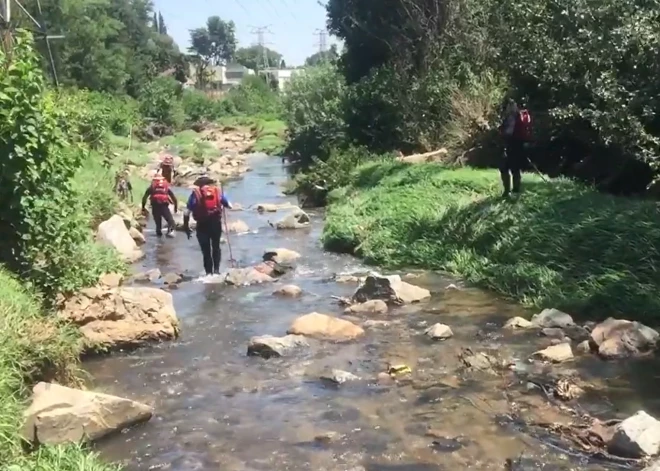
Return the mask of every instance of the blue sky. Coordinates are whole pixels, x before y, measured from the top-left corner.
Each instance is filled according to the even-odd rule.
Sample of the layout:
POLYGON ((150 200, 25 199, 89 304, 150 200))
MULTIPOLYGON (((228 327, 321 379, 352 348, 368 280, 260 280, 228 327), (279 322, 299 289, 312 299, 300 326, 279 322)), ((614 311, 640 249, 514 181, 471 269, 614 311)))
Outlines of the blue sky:
MULTIPOLYGON (((319 36, 314 34, 316 29, 325 29, 326 22, 325 9, 317 0, 153 0, 155 9, 162 13, 168 31, 183 51, 189 47, 189 30, 205 25, 206 19, 210 16, 217 15, 226 21, 233 20, 236 25, 236 33, 240 48, 256 43, 257 37, 252 32, 254 27, 267 26, 273 34, 265 34, 265 41, 273 44, 267 46, 282 54, 288 65, 302 65, 306 57, 318 51, 319 36)), ((327 46, 337 42, 335 38, 328 36, 327 46)))

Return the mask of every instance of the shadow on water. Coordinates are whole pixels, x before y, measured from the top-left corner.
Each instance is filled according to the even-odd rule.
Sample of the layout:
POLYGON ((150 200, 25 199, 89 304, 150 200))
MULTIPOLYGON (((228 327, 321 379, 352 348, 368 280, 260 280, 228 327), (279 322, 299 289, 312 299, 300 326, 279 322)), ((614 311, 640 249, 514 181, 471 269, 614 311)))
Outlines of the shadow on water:
MULTIPOLYGON (((229 237, 234 257, 242 266, 257 262, 267 248, 286 247, 303 254, 295 272, 277 283, 297 283, 305 293, 297 300, 272 297, 273 285, 241 288, 186 282, 171 292, 183 330, 180 340, 132 352, 94 359, 86 363, 98 389, 153 404, 157 413, 151 421, 100 442, 98 448, 105 458, 122 462, 129 471, 161 469, 176 471, 212 470, 419 471, 452 470, 501 470, 507 458, 531 454, 534 463, 552 463, 552 468, 530 465, 519 469, 603 469, 601 465, 571 462, 567 456, 495 419, 509 413, 511 397, 527 406, 536 418, 550 421, 567 419, 539 395, 528 394, 513 372, 501 375, 462 372, 458 354, 464 346, 530 366, 527 358, 547 340, 528 334, 510 334, 500 329, 508 317, 525 314, 520 307, 501 301, 490 294, 473 288, 444 289, 454 281, 437 274, 423 274, 411 282, 431 289, 434 297, 427 303, 395 309, 376 318, 390 323, 366 328, 365 338, 349 344, 313 342, 310 349, 288 358, 266 360, 245 356, 249 337, 264 334, 282 335, 296 316, 314 311, 340 315, 341 309, 330 296, 349 296, 356 286, 326 281, 335 273, 367 270, 351 257, 325 253, 320 246, 323 212, 312 212, 312 228, 295 231, 276 231, 268 224, 279 216, 249 210, 228 213, 230 218, 244 220, 254 233, 229 237), (333 388, 317 379, 326 368, 338 368, 358 375, 362 379, 333 388), (413 368, 412 378, 395 383, 377 380, 378 374, 386 370, 388 364, 403 363, 413 368), (423 335, 425 327, 439 321, 452 326, 454 338, 435 344, 423 335), (316 436, 330 433, 337 438, 319 441, 316 436)), ((657 396, 646 386, 646 392, 611 388, 623 378, 642 377, 649 366, 638 363, 610 364, 589 358, 560 368, 576 368, 581 376, 604 391, 590 406, 594 413, 626 415, 644 406, 651 413, 660 411, 657 396)), ((225 186, 230 199, 246 207, 263 202, 293 202, 279 192, 287 177, 278 158, 253 157, 251 164, 256 170, 225 186)), ((135 270, 158 268, 164 273, 171 271, 197 273, 203 268, 195 237, 157 240, 149 229, 145 260, 135 270)), ((182 206, 187 196, 181 189, 182 206)), ((225 243, 222 258, 228 257, 225 243)))

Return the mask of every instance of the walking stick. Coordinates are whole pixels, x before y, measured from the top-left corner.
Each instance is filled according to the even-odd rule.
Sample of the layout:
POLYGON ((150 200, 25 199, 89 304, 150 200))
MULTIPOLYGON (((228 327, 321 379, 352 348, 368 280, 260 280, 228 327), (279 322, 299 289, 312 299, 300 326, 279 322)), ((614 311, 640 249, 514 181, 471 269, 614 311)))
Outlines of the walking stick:
POLYGON ((233 256, 232 250, 229 238, 229 233, 227 219, 225 206, 222 207, 223 218, 225 229, 226 238, 230 256, 229 260, 233 269, 237 267, 237 263, 233 256))

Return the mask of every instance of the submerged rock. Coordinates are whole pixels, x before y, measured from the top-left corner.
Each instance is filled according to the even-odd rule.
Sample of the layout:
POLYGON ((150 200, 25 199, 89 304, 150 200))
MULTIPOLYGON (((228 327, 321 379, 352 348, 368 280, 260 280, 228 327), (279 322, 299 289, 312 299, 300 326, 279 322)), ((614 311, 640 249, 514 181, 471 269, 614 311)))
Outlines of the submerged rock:
POLYGON ((658 454, 660 451, 660 421, 643 411, 638 411, 636 414, 624 420, 615 426, 613 435, 611 439, 608 443, 608 451, 613 454, 631 458, 641 458, 658 454))
POLYGON ((102 243, 113 247, 117 250, 124 261, 132 263, 142 258, 144 254, 138 247, 136 243, 133 239, 121 216, 115 215, 109 219, 101 223, 98 228, 97 236, 97 240, 102 243))
POLYGON ((608 319, 595 326, 591 332, 590 343, 593 349, 598 351, 598 354, 605 359, 614 359, 635 356, 655 350, 659 335, 657 331, 638 322, 634 322, 611 318, 608 319))
POLYGON ((297 318, 291 325, 287 332, 288 334, 301 335, 312 337, 338 341, 348 341, 363 335, 364 331, 361 327, 356 325, 351 322, 346 320, 315 312, 297 318))
POLYGON ((156 268, 134 275, 133 279, 137 282, 154 282, 161 278, 161 271, 156 268))
POLYGON ((450 327, 441 323, 437 323, 425 330, 425 334, 429 337, 434 340, 444 340, 452 337, 453 333, 450 327))
POLYGON ((275 224, 276 229, 283 230, 288 230, 305 228, 310 226, 311 222, 308 214, 301 210, 298 208, 286 216, 275 224))
POLYGON ((240 220, 235 220, 227 223, 227 231, 230 233, 240 234, 249 232, 249 227, 244 221, 240 220))
POLYGON ((247 268, 235 268, 227 271, 224 277, 224 282, 230 285, 237 286, 246 286, 274 281, 274 278, 252 267, 247 268))
POLYGON ((522 317, 513 317, 506 322, 503 328, 510 329, 526 329, 534 327, 534 324, 528 320, 522 317))
POLYGON ((274 296, 275 295, 286 297, 292 297, 290 298, 299 297, 302 293, 302 289, 295 285, 285 285, 278 289, 273 292, 274 296))
POLYGON ((574 322, 570 315, 556 309, 545 309, 540 313, 536 314, 532 317, 531 322, 535 327, 542 328, 563 328, 573 326, 574 322))
POLYGON ((309 343, 304 336, 296 335, 287 335, 283 337, 276 337, 269 335, 251 337, 248 345, 247 354, 251 356, 260 356, 267 359, 273 357, 280 357, 285 356, 298 349, 305 347, 309 347, 309 343))
POLYGON ((535 352, 533 356, 538 356, 544 360, 553 362, 557 363, 566 361, 574 358, 570 343, 560 343, 562 344, 553 345, 542 350, 535 352))
POLYGON ((97 440, 111 433, 151 418, 152 410, 149 406, 127 399, 105 394, 68 388, 55 384, 41 382, 34 387, 31 406, 24 412, 25 422, 21 433, 27 441, 37 444, 53 445, 97 440))
POLYGON ((325 372, 321 375, 320 379, 327 381, 337 384, 342 384, 351 381, 355 381, 360 379, 359 377, 349 372, 337 369, 332 369, 325 372))
POLYGON ((382 300, 376 299, 377 300, 372 300, 361 303, 355 304, 348 307, 344 310, 344 313, 349 314, 383 314, 388 312, 388 307, 386 303, 382 300))
POLYGON ((292 203, 278 204, 267 203, 263 203, 256 206, 256 210, 261 213, 266 212, 276 212, 281 209, 298 209, 297 206, 290 204, 292 203))
POLYGON ((353 302, 362 303, 371 300, 380 299, 388 303, 397 304, 409 304, 422 301, 431 297, 430 291, 410 284, 403 281, 398 275, 384 276, 374 274, 368 276, 365 280, 364 284, 358 288, 352 298, 353 302))
POLYGON ((88 288, 65 300, 58 313, 59 318, 78 325, 83 336, 91 348, 109 349, 140 346, 152 341, 170 340, 178 336, 179 326, 171 294, 157 288, 143 287, 121 287, 112 289, 96 288, 88 288))

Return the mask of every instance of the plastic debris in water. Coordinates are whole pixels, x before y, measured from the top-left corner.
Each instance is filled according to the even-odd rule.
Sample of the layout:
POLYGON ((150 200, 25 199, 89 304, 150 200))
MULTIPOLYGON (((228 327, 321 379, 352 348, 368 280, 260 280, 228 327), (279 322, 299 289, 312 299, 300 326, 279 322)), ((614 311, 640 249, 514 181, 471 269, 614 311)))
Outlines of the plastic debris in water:
POLYGON ((411 374, 412 372, 411 368, 404 364, 400 364, 398 365, 389 365, 388 370, 388 374, 392 375, 411 374))

